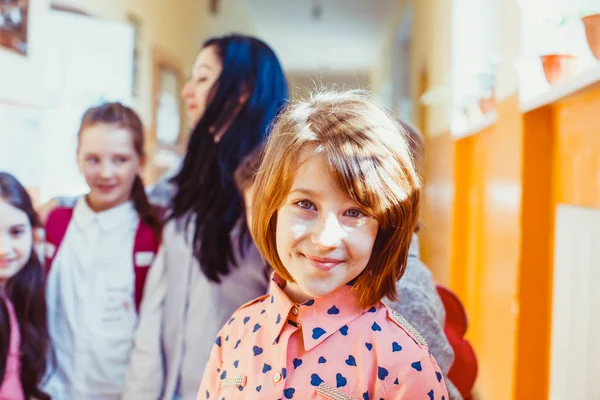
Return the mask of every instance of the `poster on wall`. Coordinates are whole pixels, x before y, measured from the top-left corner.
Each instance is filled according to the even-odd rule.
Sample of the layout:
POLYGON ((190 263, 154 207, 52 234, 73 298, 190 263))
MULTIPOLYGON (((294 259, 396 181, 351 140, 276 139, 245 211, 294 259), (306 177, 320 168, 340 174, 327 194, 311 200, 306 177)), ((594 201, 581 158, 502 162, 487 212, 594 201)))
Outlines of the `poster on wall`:
POLYGON ((28 29, 28 18, 29 0, 0 0, 0 46, 13 50, 23 55, 27 55, 28 37, 27 33, 28 29))

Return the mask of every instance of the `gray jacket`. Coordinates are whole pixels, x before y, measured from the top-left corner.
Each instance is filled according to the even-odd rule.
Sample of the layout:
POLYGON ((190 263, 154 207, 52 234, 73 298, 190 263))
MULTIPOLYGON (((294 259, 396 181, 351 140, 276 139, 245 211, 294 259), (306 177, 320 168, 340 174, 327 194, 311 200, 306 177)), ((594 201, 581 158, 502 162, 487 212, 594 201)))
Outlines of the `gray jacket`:
POLYGON ((445 318, 445 309, 437 293, 431 272, 420 259, 419 242, 418 236, 414 234, 411 242, 406 269, 404 274, 397 284, 397 289, 399 296, 399 302, 386 302, 392 309, 398 312, 420 332, 427 342, 431 353, 436 359, 444 375, 450 400, 463 400, 457 388, 447 379, 447 374, 454 360, 454 352, 448 341, 443 329, 445 318))
POLYGON ((231 234, 235 245, 233 246, 238 265, 218 283, 210 282, 201 271, 200 266, 191 249, 190 243, 193 237, 193 222, 186 231, 180 220, 171 220, 165 226, 163 233, 163 244, 151 268, 146 281, 143 300, 141 304, 139 322, 134 338, 134 345, 127 374, 122 400, 171 400, 175 398, 186 400, 195 400, 205 366, 208 361, 211 348, 219 331, 235 310, 244 304, 266 293, 268 277, 263 267, 264 263, 254 246, 250 246, 242 257, 238 250, 239 225, 231 234))

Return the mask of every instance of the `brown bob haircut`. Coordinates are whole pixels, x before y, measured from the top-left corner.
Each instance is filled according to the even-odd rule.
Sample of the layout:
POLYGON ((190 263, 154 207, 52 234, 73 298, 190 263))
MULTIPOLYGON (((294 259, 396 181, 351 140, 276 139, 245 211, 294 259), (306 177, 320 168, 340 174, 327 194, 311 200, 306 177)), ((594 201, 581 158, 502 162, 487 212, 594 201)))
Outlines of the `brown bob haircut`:
POLYGON ((316 151, 325 154, 331 171, 341 189, 378 221, 379 226, 371 257, 366 267, 354 282, 352 289, 359 300, 359 307, 368 308, 386 297, 393 301, 397 300, 396 283, 402 276, 405 270, 411 238, 418 219, 420 194, 420 181, 414 166, 404 128, 369 95, 362 90, 341 92, 322 92, 314 95, 308 100, 289 105, 276 122, 265 146, 261 164, 257 173, 252 205, 252 219, 251 233, 259 250, 273 268, 285 279, 290 282, 295 281, 280 260, 276 246, 277 213, 291 189, 300 152, 305 146, 316 146, 316 151))

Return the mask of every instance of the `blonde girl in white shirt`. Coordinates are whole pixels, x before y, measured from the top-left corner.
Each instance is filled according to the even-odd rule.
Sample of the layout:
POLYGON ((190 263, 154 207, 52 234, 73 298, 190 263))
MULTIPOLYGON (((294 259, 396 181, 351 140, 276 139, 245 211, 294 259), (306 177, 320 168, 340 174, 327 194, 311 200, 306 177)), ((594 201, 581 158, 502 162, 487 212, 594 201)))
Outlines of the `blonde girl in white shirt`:
POLYGON ((78 135, 77 163, 91 191, 78 199, 73 209, 56 209, 50 213, 46 224, 47 240, 46 256, 48 273, 47 296, 50 338, 55 352, 55 364, 50 373, 45 388, 54 400, 70 400, 121 399, 138 316, 137 309, 143 293, 145 278, 160 239, 162 225, 152 206, 148 203, 140 176, 144 165, 144 132, 140 119, 133 110, 118 103, 109 103, 89 109, 84 115, 78 135))

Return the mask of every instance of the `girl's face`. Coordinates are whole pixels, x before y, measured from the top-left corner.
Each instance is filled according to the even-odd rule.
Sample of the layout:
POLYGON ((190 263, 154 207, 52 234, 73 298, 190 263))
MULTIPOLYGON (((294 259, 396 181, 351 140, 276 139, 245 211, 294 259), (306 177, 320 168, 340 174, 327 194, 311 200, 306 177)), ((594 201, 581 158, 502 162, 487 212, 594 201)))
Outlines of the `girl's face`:
POLYGON ((13 206, 0 197, 0 287, 4 286, 8 280, 18 273, 28 262, 32 252, 33 240, 33 236, 32 227, 29 218, 25 212, 13 206))
POLYGON ((133 134, 128 130, 109 124, 100 123, 84 129, 79 136, 78 165, 90 189, 87 199, 89 205, 94 211, 99 212, 115 207, 129 200, 131 196, 132 189, 135 178, 142 173, 144 161, 135 149, 133 141, 133 134))
POLYGON ((195 126, 204 114, 207 107, 209 96, 213 86, 221 74, 222 68, 222 62, 214 46, 209 46, 202 49, 198 55, 192 71, 192 76, 182 89, 181 96, 185 102, 189 120, 192 126, 195 126))
POLYGON ((297 303, 324 296, 353 280, 365 269, 369 261, 378 230, 378 221, 372 217, 358 204, 339 188, 328 166, 325 155, 315 152, 315 147, 306 146, 299 155, 299 165, 290 191, 277 213, 276 236, 277 251, 282 263, 296 282, 287 284, 285 290, 289 297, 297 303))

